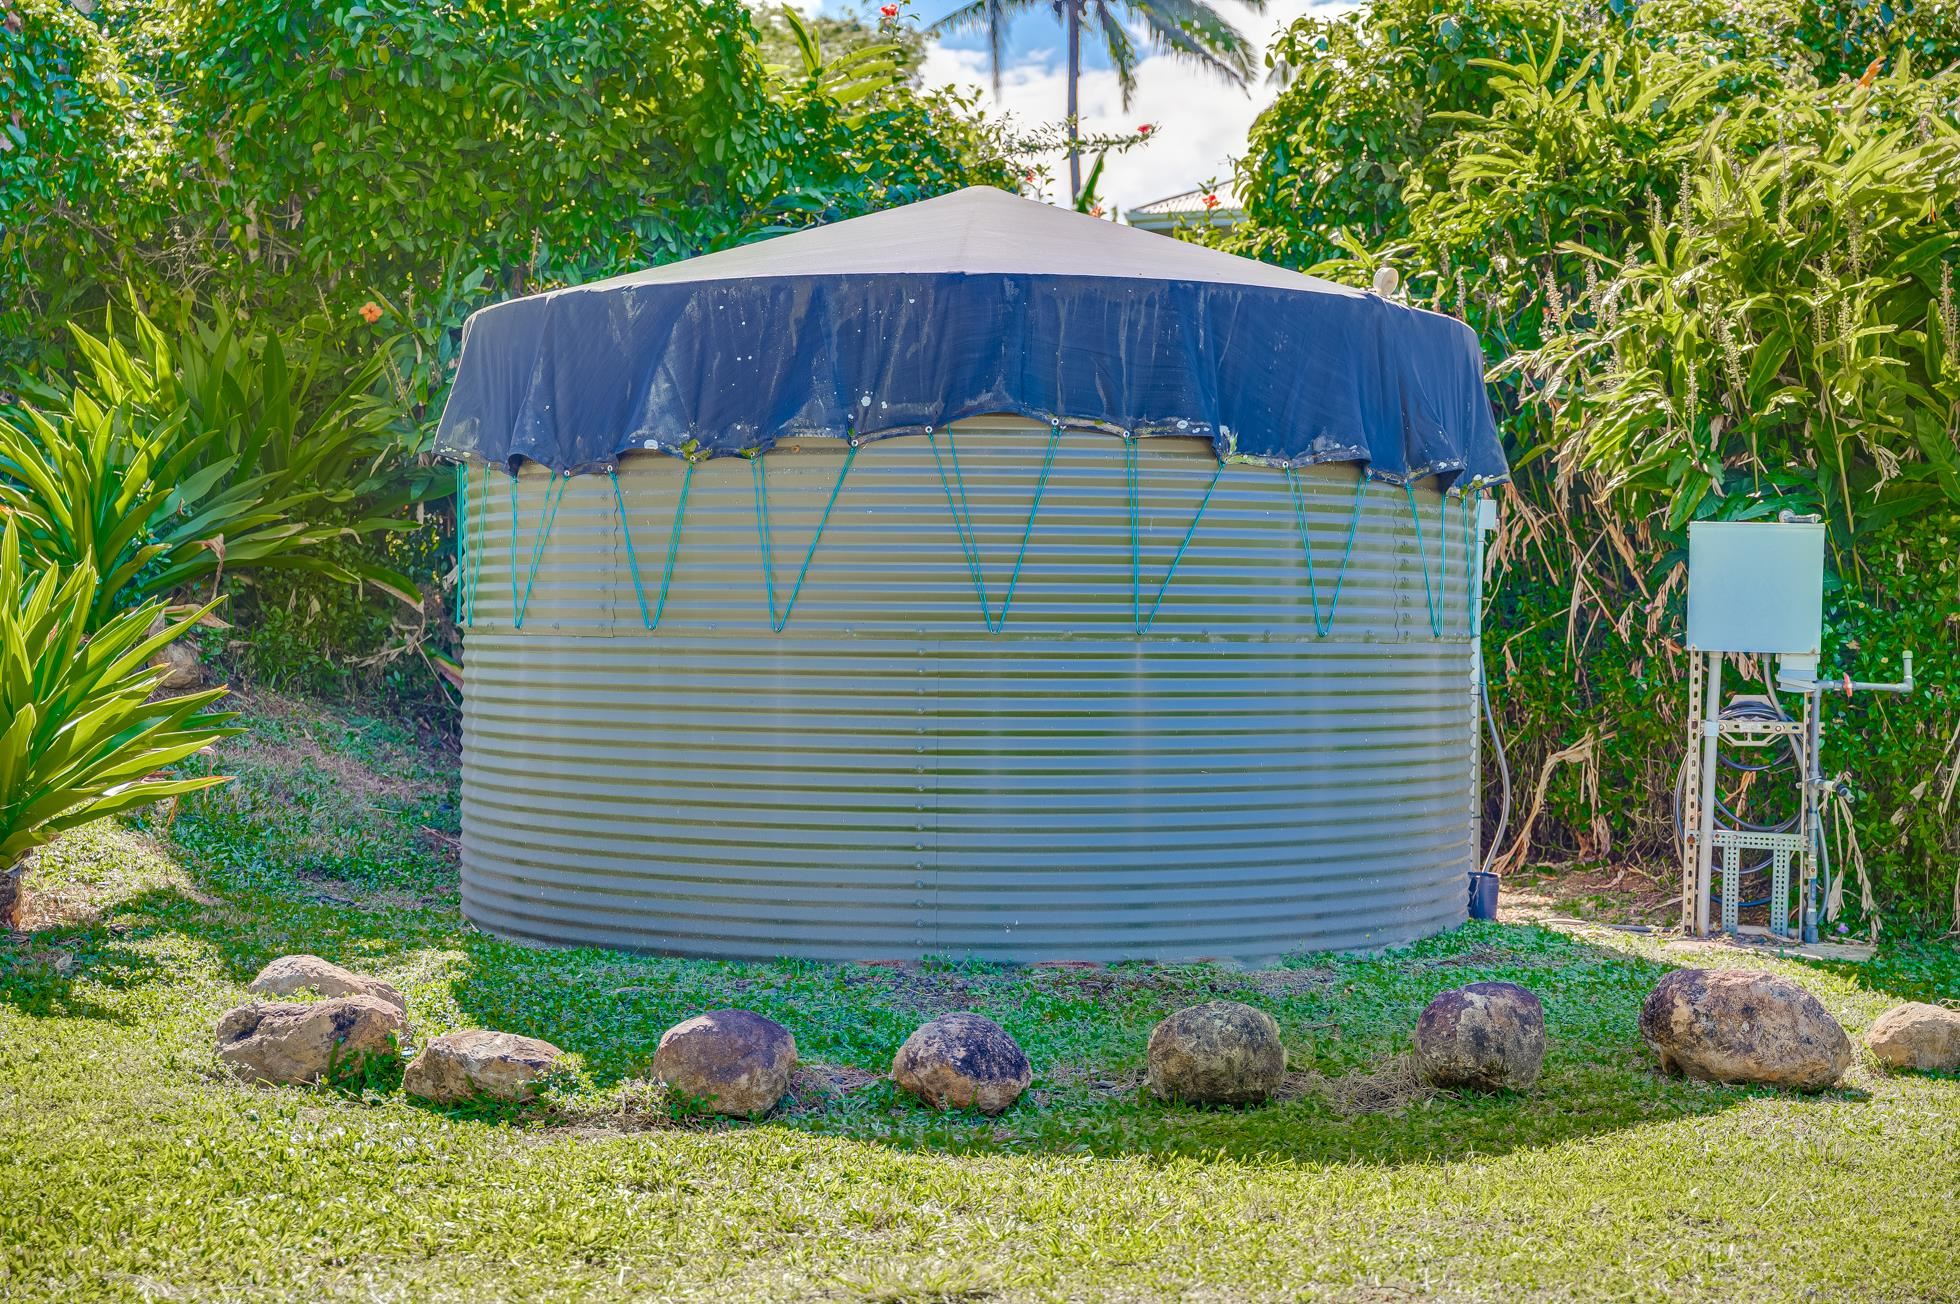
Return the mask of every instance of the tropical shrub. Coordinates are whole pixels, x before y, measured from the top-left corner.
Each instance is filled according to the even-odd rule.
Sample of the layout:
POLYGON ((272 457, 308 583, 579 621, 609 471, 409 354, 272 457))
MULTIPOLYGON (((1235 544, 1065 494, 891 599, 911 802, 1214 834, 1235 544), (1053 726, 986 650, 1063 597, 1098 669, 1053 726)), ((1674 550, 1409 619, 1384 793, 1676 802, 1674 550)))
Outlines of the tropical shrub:
POLYGON ((1363 284, 1383 262, 1401 269, 1411 299, 1464 316, 1484 337, 1516 479, 1493 551, 1486 658, 1526 800, 1545 807, 1508 859, 1634 859, 1671 876, 1673 770, 1682 748, 1684 535, 1691 520, 1819 511, 1830 521, 1836 574, 1827 597, 1827 657, 1863 678, 1896 677, 1899 652, 1917 647, 1922 689, 1909 700, 1834 705, 1828 752, 1850 766, 1863 795, 1856 820, 1880 911, 1948 920, 1956 839, 1941 811, 1959 760, 1953 680, 1940 667, 1960 628, 1960 598, 1943 541, 1960 537, 1960 479, 1956 479, 1952 263, 1960 259, 1956 147, 1960 30, 1950 6, 1866 6, 1851 0, 1656 0, 1589 11, 1539 0, 1379 1, 1349 18, 1298 23, 1274 51, 1294 81, 1256 126, 1240 183, 1250 220, 1222 238, 1236 249, 1363 284))
POLYGON ((403 500, 402 478, 383 474, 397 443, 369 393, 380 369, 373 363, 345 379, 317 349, 302 348, 292 364, 278 335, 243 336, 221 323, 193 323, 172 339, 140 312, 133 314, 135 346, 75 330, 81 365, 64 391, 47 390, 50 407, 24 406, 0 420, 0 505, 20 522, 24 549, 40 564, 93 570, 99 577, 89 619, 99 625, 124 608, 230 572, 275 567, 313 570, 340 582, 371 581, 410 602, 420 601, 412 584, 385 566, 329 560, 320 550, 327 541, 403 525, 388 513, 403 500))
POLYGON ((65 572, 23 563, 19 528, 11 523, 0 538, 0 719, 7 723, 0 731, 0 924, 18 922, 22 857, 63 830, 95 819, 224 782, 223 776, 169 777, 157 773, 234 731, 223 726, 230 717, 205 710, 225 694, 222 688, 153 701, 162 672, 149 664, 155 653, 185 632, 203 612, 152 630, 164 612, 155 603, 129 608, 98 627, 92 620, 98 580, 86 566, 65 572))
POLYGON ((1561 466, 1597 472, 1610 498, 1670 534, 1697 517, 1758 517, 1785 508, 1822 515, 1831 524, 1843 573, 1861 568, 1860 540, 1894 520, 1960 504, 1960 342, 1952 270, 1960 249, 1959 77, 1919 78, 1903 60, 1899 71, 1868 86, 1841 87, 1740 105, 1679 160, 1687 184, 1670 221, 1650 222, 1644 244, 1615 255, 1576 245, 1558 253, 1583 266, 1584 290, 1557 303, 1541 326, 1544 343, 1497 368, 1498 377, 1517 376, 1532 400, 1515 426, 1558 442, 1547 450, 1561 466))

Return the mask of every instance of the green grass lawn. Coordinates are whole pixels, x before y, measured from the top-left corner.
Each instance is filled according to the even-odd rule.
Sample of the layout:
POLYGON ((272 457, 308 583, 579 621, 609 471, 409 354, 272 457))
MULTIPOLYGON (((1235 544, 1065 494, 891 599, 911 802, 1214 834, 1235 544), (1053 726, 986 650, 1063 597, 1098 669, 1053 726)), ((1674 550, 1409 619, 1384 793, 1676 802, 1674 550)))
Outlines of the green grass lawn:
MULTIPOLYGON (((1960 1298, 1960 1080, 1854 1070, 1843 1090, 1805 1097, 1660 1079, 1634 1032, 1640 999, 1681 954, 1648 937, 1483 925, 1373 959, 1309 957, 1263 972, 1216 966, 1007 969, 949 959, 908 969, 795 962, 720 964, 514 946, 471 930, 455 908, 455 768, 399 728, 262 698, 222 763, 240 782, 135 828, 98 824, 46 851, 29 881, 41 894, 31 928, 0 949, 0 1298, 328 1299, 841 1298, 1459 1298, 1960 1298), (251 1088, 224 1079, 212 1047, 212 1026, 266 959, 307 950, 397 983, 420 1035, 475 1024, 545 1037, 576 1055, 574 1070, 525 1109, 443 1111, 409 1101, 383 1072, 333 1088, 251 1088), (1484 977, 1523 982, 1544 999, 1552 1037, 1542 1084, 1530 1096, 1454 1099, 1414 1090, 1401 1063, 1417 1013, 1437 991, 1484 977), (690 1014, 734 1003, 790 1026, 805 1060, 784 1109, 759 1124, 679 1120, 640 1079, 661 1030, 690 1014), (1164 1107, 1139 1094, 1146 1034, 1172 1008, 1216 996, 1258 1003, 1280 1021, 1292 1064, 1285 1100, 1246 1112, 1164 1107), (1018 1037, 1035 1065, 1032 1092, 996 1120, 931 1115, 876 1077, 922 1018, 965 1007, 996 1017, 1018 1037)), ((1810 987, 1855 1035, 1895 1000, 1960 998, 1960 960, 1945 942, 1892 948, 1866 967, 1761 961, 1810 987)))

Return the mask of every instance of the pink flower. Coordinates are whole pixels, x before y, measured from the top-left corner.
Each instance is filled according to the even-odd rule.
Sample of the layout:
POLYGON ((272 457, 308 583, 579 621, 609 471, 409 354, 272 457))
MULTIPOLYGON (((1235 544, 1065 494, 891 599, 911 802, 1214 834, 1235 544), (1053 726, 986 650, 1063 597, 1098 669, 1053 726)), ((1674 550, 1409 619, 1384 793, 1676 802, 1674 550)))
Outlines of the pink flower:
POLYGON ((1146 123, 1140 125, 1137 130, 1139 135, 1148 137, 1154 129, 1153 124, 1146 123))
POLYGON ((1221 201, 1215 193, 1207 193, 1204 197, 1203 202, 1205 207, 1208 212, 1218 207, 1221 201))
POLYGON ((879 12, 885 20, 893 20, 898 16, 899 10, 899 5, 892 3, 882 5, 879 12))
POLYGON ((1098 218, 1102 217, 1104 212, 1103 207, 1099 204, 1093 204, 1089 210, 1089 215, 1098 218))

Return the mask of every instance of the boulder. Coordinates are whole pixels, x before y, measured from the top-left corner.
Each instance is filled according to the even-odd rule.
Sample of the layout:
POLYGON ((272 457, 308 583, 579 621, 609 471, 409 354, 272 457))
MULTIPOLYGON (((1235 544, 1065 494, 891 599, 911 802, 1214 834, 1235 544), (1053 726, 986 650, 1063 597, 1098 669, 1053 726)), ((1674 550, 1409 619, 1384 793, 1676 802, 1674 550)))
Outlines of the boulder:
POLYGON ((404 1074, 403 1089, 409 1094, 440 1103, 452 1103, 477 1097, 514 1101, 531 1100, 537 1093, 537 1082, 550 1071, 563 1053, 555 1046, 542 1040, 509 1033, 484 1030, 466 1030, 446 1033, 434 1038, 411 1063, 404 1074))
POLYGON ((289 996, 295 993, 310 990, 327 997, 352 996, 370 996, 390 1004, 405 1013, 405 1000, 397 989, 384 981, 359 975, 315 955, 285 955, 267 964, 247 987, 248 992, 271 996, 289 996))
POLYGON ((1852 1046, 1842 1027, 1815 997, 1793 982, 1759 971, 1683 969, 1667 974, 1647 998, 1639 1018, 1640 1035, 1658 1053, 1663 1071, 1711 1081, 1760 1084, 1819 1091, 1836 1083, 1851 1063, 1852 1046))
POLYGON ((405 1024, 397 1006, 367 995, 353 995, 312 1003, 256 1002, 232 1009, 221 1019, 216 1032, 218 1055, 249 1080, 282 1083, 313 1082, 344 1066, 353 1066, 370 1057, 393 1057, 405 1024))
POLYGON ((1031 1064, 1013 1037, 991 1019, 965 1011, 935 1018, 912 1032, 893 1060, 892 1077, 898 1086, 936 1109, 978 1109, 982 1114, 997 1114, 1012 1105, 1032 1081, 1031 1064))
POLYGON ((751 1118, 771 1110, 786 1092, 798 1053, 792 1034, 780 1024, 747 1010, 725 1009, 696 1016, 670 1028, 661 1037, 652 1062, 653 1076, 687 1098, 706 1102, 713 1113, 751 1118))
POLYGON ((1415 1035, 1415 1059, 1419 1075, 1430 1086, 1458 1091, 1529 1090, 1539 1076, 1546 1045, 1545 1021, 1541 1001, 1528 989, 1507 982, 1478 982, 1440 994, 1421 1013, 1415 1035))
MULTIPOLYGON (((197 651, 180 637, 154 652, 149 663, 150 667, 162 672, 156 686, 158 690, 174 690, 195 688, 204 681, 204 669, 197 651)), ((151 637, 163 633, 168 623, 160 613, 152 622, 147 632, 151 637)))
POLYGON ((1160 1099, 1191 1103, 1250 1104, 1264 1101, 1282 1084, 1287 1060, 1275 1020, 1262 1010, 1238 1003, 1219 1001, 1178 1010, 1152 1030, 1147 1047, 1147 1080, 1150 1091, 1160 1099))
POLYGON ((157 684, 159 690, 174 690, 195 688, 202 684, 204 677, 203 663, 194 649, 180 642, 173 642, 158 650, 151 660, 151 666, 162 672, 157 684))
POLYGON ((1876 1058, 1889 1068, 1925 1071, 1960 1072, 1960 1011, 1922 1003, 1905 1003, 1888 1010, 1876 1020, 1866 1034, 1865 1042, 1876 1058))

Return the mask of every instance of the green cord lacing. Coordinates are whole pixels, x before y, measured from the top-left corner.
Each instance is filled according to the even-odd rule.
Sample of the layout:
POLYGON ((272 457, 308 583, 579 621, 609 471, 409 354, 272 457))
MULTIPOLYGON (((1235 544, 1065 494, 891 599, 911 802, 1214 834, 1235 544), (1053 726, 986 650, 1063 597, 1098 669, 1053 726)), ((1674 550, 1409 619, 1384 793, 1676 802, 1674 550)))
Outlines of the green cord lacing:
POLYGON ((956 525, 982 611, 984 624, 991 634, 1002 632, 1018 586, 1037 516, 1052 469, 1062 431, 1059 422, 1054 422, 1017 555, 998 616, 994 615, 986 587, 978 546, 954 439, 950 429, 946 430, 948 450, 953 466, 953 477, 949 480, 939 452, 936 433, 929 428, 926 432, 946 497, 956 525), (958 503, 954 499, 954 484, 958 486, 958 503))
MULTIPOLYGON (((1441 638, 1446 616, 1447 541, 1447 518, 1450 495, 1443 493, 1439 506, 1439 556, 1435 583, 1432 588, 1421 521, 1412 484, 1404 485, 1415 526, 1420 563, 1422 568, 1431 629, 1434 637, 1441 638)), ((1467 515, 1470 509, 1467 497, 1459 493, 1458 498, 1463 501, 1463 512, 1467 515)))
POLYGON ((543 552, 569 478, 568 474, 564 476, 553 476, 545 491, 545 512, 534 535, 528 572, 521 601, 518 596, 516 573, 518 504, 517 475, 512 475, 510 481, 511 539, 511 579, 514 629, 522 628, 543 552))
POLYGON ((666 605, 677 554, 683 517, 689 494, 694 463, 686 462, 670 533, 657 603, 650 613, 640 574, 628 517, 616 471, 610 472, 629 568, 645 627, 649 632, 657 629, 666 605))
POLYGON ((1296 468, 1284 468, 1289 484, 1299 533, 1305 556, 1311 608, 1317 635, 1325 639, 1331 632, 1362 514, 1363 498, 1368 482, 1365 475, 1357 479, 1350 521, 1340 567, 1324 621, 1318 603, 1317 586, 1311 542, 1305 513, 1304 498, 1296 468))
POLYGON ((750 457, 761 556, 773 632, 780 633, 786 628, 831 514, 856 455, 857 445, 853 440, 847 452, 839 474, 827 501, 787 602, 779 616, 777 609, 773 569, 773 550, 768 520, 765 476, 760 455, 750 457))
POLYGON ((1476 508, 1482 497, 1482 491, 1478 490, 1473 494, 1465 494, 1463 511, 1466 563, 1466 635, 1474 637, 1476 616, 1475 603, 1478 590, 1478 561, 1476 508))
POLYGON ((1138 634, 1147 633, 1154 623, 1173 578, 1194 537, 1225 468, 1222 459, 1216 467, 1195 514, 1167 569, 1147 615, 1141 611, 1140 543, 1140 476, 1136 438, 1126 436, 1124 441, 1126 474, 1131 531, 1133 627, 1138 634))
MULTIPOLYGON (((946 434, 953 472, 949 479, 933 429, 926 432, 989 632, 1001 633, 1016 591, 1062 433, 1059 423, 1054 423, 1016 559, 998 616, 992 612, 956 444, 949 429, 946 434)), ((1125 467, 1131 530, 1133 626, 1139 634, 1150 631, 1176 572, 1194 537, 1226 467, 1220 461, 1146 614, 1141 603, 1140 473, 1136 440, 1125 438, 1125 467)), ((755 504, 772 630, 780 634, 787 626, 858 449, 855 442, 847 452, 785 606, 778 613, 764 474, 758 457, 751 459, 755 504)), ((1330 634, 1361 521, 1367 479, 1358 479, 1339 573, 1323 618, 1303 495, 1296 468, 1285 468, 1306 563, 1310 600, 1317 636, 1330 634)), ((473 627, 488 512, 471 510, 471 481, 468 463, 458 464, 458 562, 462 624, 473 627), (473 525, 477 536, 473 544, 468 536, 473 525)), ((609 472, 643 624, 650 631, 657 628, 667 603, 694 466, 690 461, 685 468, 670 533, 658 599, 649 609, 617 473, 609 472)), ((534 535, 527 576, 520 596, 517 585, 518 501, 517 476, 510 477, 513 627, 522 628, 540 564, 569 477, 554 476, 545 491, 545 512, 534 535)), ((1404 486, 1414 522, 1432 635, 1440 638, 1446 614, 1448 494, 1440 502, 1438 575, 1432 584, 1424 534, 1412 484, 1404 486)), ((1476 563, 1474 495, 1461 494, 1467 589, 1474 592, 1476 563)))
POLYGON ((467 582, 469 562, 467 548, 469 478, 467 461, 456 463, 456 504, 455 521, 456 543, 456 568, 459 624, 468 625, 468 599, 467 582))
POLYGON ((471 571, 469 579, 468 607, 469 621, 473 625, 480 589, 481 576, 487 547, 487 523, 489 514, 488 503, 491 469, 486 462, 483 501, 473 512, 475 519, 475 538, 471 546, 471 571))

